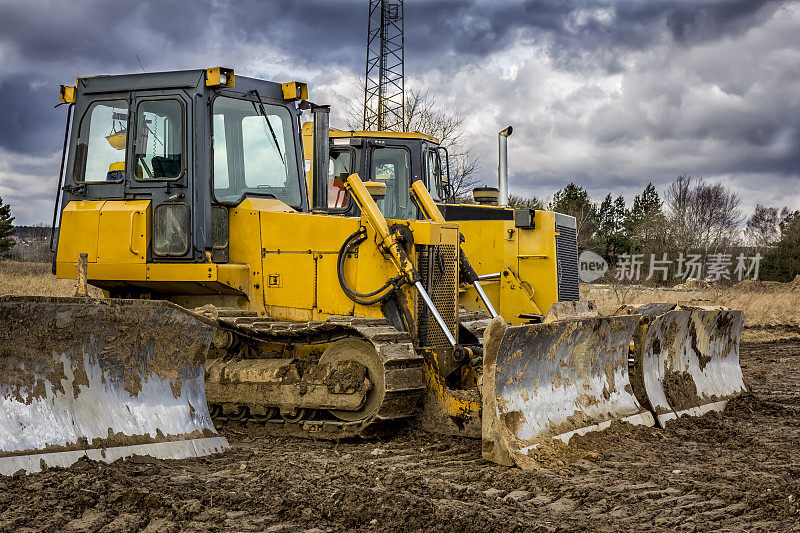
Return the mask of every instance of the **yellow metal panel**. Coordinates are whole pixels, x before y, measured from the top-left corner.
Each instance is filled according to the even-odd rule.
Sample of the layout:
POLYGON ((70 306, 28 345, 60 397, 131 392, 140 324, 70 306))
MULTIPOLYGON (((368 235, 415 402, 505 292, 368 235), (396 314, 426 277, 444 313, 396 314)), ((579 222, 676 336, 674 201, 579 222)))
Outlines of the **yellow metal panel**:
POLYGON ((329 136, 333 138, 352 137, 357 138, 361 137, 370 138, 403 139, 421 139, 426 140, 432 143, 439 144, 439 139, 426 134, 417 132, 399 132, 377 131, 348 131, 331 128, 329 136))
POLYGON ((150 238, 150 227, 151 213, 149 200, 119 201, 106 201, 100 211, 99 238, 97 252, 97 262, 124 264, 144 263, 150 238))
POLYGON ((247 198, 241 202, 237 208, 245 210, 249 210, 255 212, 263 211, 270 212, 274 212, 297 213, 297 211, 280 200, 267 198, 247 198))
MULTIPOLYGON (((87 277, 90 282, 93 280, 114 280, 137 281, 144 281, 146 276, 146 264, 115 264, 89 263, 87 270, 87 277)), ((57 263, 58 275, 59 278, 74 279, 77 277, 76 263, 57 263)))
POLYGON ((122 280, 141 281, 145 280, 147 265, 143 263, 137 264, 111 264, 97 263, 95 264, 89 264, 87 276, 89 280, 122 280))
MULTIPOLYGON (((552 212, 536 211, 535 220, 535 229, 516 228, 512 221, 460 221, 459 226, 465 237, 464 250, 479 275, 502 273, 501 281, 483 282, 484 289, 499 313, 512 323, 519 323, 519 314, 546 313, 558 296, 555 249, 554 216, 552 212)), ((461 292, 460 303, 469 309, 480 309, 475 291, 470 288, 461 292)))
MULTIPOLYGON (((88 262, 96 262, 97 258, 98 238, 98 233, 101 209, 105 203, 104 201, 71 201, 64 209, 62 213, 57 252, 57 263, 76 263, 79 253, 88 253, 88 262)), ((74 271, 70 274, 57 268, 57 278, 74 278, 74 271)))
POLYGON ((505 254, 505 241, 504 237, 507 233, 508 226, 512 225, 500 220, 481 221, 459 221, 459 227, 465 238, 462 248, 476 271, 480 275, 499 273, 506 267, 505 254))
MULTIPOLYGON (((310 317, 318 319, 331 315, 382 316, 379 306, 359 307, 343 293, 335 270, 339 249, 347 237, 357 230, 360 224, 360 219, 314 214, 261 212, 261 231, 263 251, 263 266, 265 290, 265 302, 269 315, 279 317, 297 317, 301 310, 307 310, 310 317)), ((358 292, 367 292, 375 289, 398 273, 392 263, 377 250, 374 232, 370 229, 366 240, 360 247, 357 254, 348 258, 345 265, 345 271, 349 284, 358 292)))
MULTIPOLYGON (((382 316, 379 306, 364 307, 355 305, 343 292, 338 282, 336 263, 339 249, 346 238, 359 228, 361 220, 354 218, 303 213, 299 213, 274 200, 264 199, 248 199, 229 211, 230 242, 229 253, 231 262, 248 265, 252 283, 252 294, 250 308, 262 314, 284 320, 301 320, 322 319, 331 315, 382 316)), ((398 273, 391 262, 377 250, 374 232, 370 229, 366 240, 356 254, 348 259, 345 268, 348 281, 357 291, 364 292, 376 289, 398 273)))
POLYGON ((336 254, 344 239, 358 228, 358 220, 341 217, 295 213, 260 212, 265 295, 265 305, 287 307, 311 310, 315 308, 317 291, 326 291, 330 293, 326 299, 326 312, 334 313, 342 309, 352 309, 352 303, 344 294, 337 283, 332 287, 327 284, 336 275, 335 262, 325 261, 320 268, 333 270, 324 273, 325 286, 319 286, 316 282, 317 267, 316 260, 320 254, 327 255, 336 254))
POLYGON ((265 274, 265 304, 271 306, 289 307, 310 310, 314 308, 315 300, 315 262, 312 253, 267 253, 263 261, 263 270, 265 274))
POLYGON ((252 284, 250 274, 250 268, 248 264, 229 264, 217 265, 218 272, 217 275, 217 280, 222 283, 246 294, 250 295, 252 291, 252 284))
POLYGON ((517 228, 518 244, 518 261, 517 274, 519 278, 531 284, 534 291, 534 301, 543 313, 547 313, 552 303, 558 300, 558 291, 555 237, 555 216, 553 212, 537 210, 535 214, 535 229, 517 228))
POLYGON ((184 263, 180 264, 170 263, 150 263, 147 267, 147 280, 152 281, 217 281, 217 265, 210 263, 184 263))
MULTIPOLYGON (((337 270, 338 253, 318 253, 316 257, 316 305, 317 311, 321 316, 340 313, 347 314, 352 314, 354 303, 348 299, 341 289, 338 279, 337 270)), ((355 279, 354 270, 352 266, 354 259, 345 264, 345 271, 349 280, 355 279)))
POLYGON ((147 267, 147 281, 176 282, 219 282, 245 294, 250 294, 250 283, 249 266, 245 264, 184 263, 177 264, 173 263, 149 263, 147 267))
POLYGON ((237 208, 229 209, 229 262, 247 266, 251 283, 249 297, 249 309, 257 312, 263 316, 267 315, 264 305, 264 286, 261 251, 262 251, 259 216, 259 212, 251 208, 253 204, 253 199, 242 202, 237 208))

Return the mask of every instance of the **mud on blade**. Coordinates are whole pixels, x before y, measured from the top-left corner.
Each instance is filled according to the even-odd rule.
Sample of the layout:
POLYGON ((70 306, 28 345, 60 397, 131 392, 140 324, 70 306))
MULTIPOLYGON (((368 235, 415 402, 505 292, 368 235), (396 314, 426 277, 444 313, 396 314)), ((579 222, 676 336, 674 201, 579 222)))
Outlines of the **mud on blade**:
POLYGON ((215 327, 170 302, 139 300, 99 300, 68 298, 2 297, 0 303, 0 474, 12 474, 18 470, 37 471, 44 466, 68 466, 82 456, 109 461, 132 454, 149 455, 161 458, 180 458, 210 454, 228 447, 225 439, 216 434, 207 409, 204 386, 204 361, 215 327))
POLYGON ((742 311, 732 310, 717 310, 679 309, 651 315, 643 314, 635 335, 634 364, 632 380, 637 397, 644 406, 653 411, 660 425, 683 414, 700 415, 711 410, 722 410, 729 399, 745 391, 739 360, 739 345, 744 319, 742 311))
POLYGON ((483 419, 483 457, 501 464, 525 466, 531 462, 526 456, 543 443, 555 438, 567 442, 572 435, 606 428, 614 418, 649 425, 654 423, 651 414, 642 407, 633 395, 628 376, 628 360, 629 346, 639 319, 632 316, 555 321, 551 323, 509 327, 499 319, 494 320, 484 336, 483 419))

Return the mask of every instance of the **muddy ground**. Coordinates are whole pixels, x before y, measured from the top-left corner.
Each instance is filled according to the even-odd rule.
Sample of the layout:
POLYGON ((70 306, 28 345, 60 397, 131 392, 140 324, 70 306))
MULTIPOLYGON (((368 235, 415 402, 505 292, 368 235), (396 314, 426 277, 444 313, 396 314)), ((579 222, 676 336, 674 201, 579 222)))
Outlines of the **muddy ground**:
POLYGON ((648 530, 723 530, 800 531, 800 339, 745 343, 742 347, 742 366, 753 393, 731 402, 725 412, 674 421, 664 430, 618 424, 608 431, 573 439, 567 459, 551 461, 535 472, 502 467, 481 460, 479 441, 442 437, 411 430, 389 440, 338 444, 264 437, 257 426, 233 426, 222 429, 234 448, 226 454, 197 460, 161 461, 142 458, 110 465, 83 461, 66 470, 54 469, 34 475, 0 479, 0 526, 1 530, 94 531, 260 530, 277 531, 330 530, 387 530, 500 531, 617 530, 636 527, 648 530))

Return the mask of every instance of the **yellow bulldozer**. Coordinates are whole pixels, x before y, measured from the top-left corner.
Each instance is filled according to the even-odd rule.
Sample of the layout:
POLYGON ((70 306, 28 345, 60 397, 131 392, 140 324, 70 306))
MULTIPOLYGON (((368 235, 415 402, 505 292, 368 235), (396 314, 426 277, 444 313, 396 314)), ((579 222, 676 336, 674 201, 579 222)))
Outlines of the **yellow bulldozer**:
MULTIPOLYGON (((309 103, 305 84, 269 82, 235 75, 229 68, 77 78, 75 86, 61 88, 61 99, 69 109, 54 217, 54 275, 102 288, 105 298, 1 298, 0 378, 0 474, 70 464, 82 456, 108 461, 138 453, 173 459, 223 451, 229 443, 215 431, 213 420, 245 420, 263 423, 272 434, 337 439, 388 434, 411 421, 437 431, 483 435, 485 456, 504 464, 519 463, 543 441, 601 427, 616 418, 652 424, 652 411, 662 414, 654 392, 665 380, 631 386, 628 368, 629 347, 637 334, 633 359, 643 368, 688 375, 661 363, 676 353, 677 342, 712 371, 721 360, 737 370, 739 316, 707 311, 715 327, 697 327, 690 347, 679 335, 682 314, 667 325, 659 322, 674 315, 655 313, 647 328, 643 312, 611 317, 588 316, 533 324, 523 316, 508 321, 459 306, 459 294, 480 290, 480 281, 469 277, 459 222, 446 221, 426 188, 409 180, 406 192, 425 215, 380 212, 396 183, 371 179, 363 183, 356 172, 343 176, 342 189, 357 214, 329 211, 329 108, 309 103), (314 148, 304 162, 299 118, 305 109, 314 114, 314 148), (722 335, 721 316, 728 316, 728 335, 722 335), (313 170, 310 183, 304 174, 304 164, 313 170)), ((544 246, 552 246, 557 232, 539 222, 557 215, 536 212, 544 246)), ((537 289, 557 295, 553 276, 537 279, 537 289)), ((688 328, 697 323, 700 311, 688 315, 688 328)), ((549 260, 558 264, 559 249, 554 247, 549 260)))
MULTIPOLYGON (((727 399, 745 390, 737 355, 744 315, 738 311, 686 302, 681 305, 659 304, 621 308, 616 315, 634 315, 633 322, 620 322, 615 318, 599 318, 592 301, 580 301, 576 219, 553 211, 508 207, 507 141, 514 129, 509 126, 498 133, 498 186, 473 189, 474 204, 458 204, 450 179, 449 154, 435 137, 416 132, 352 131, 329 128, 328 212, 357 216, 358 207, 339 185, 348 173, 357 172, 369 182, 384 183, 387 194, 377 203, 384 215, 458 223, 461 236, 459 307, 471 313, 472 324, 483 324, 475 314, 502 318, 486 333, 482 397, 484 457, 504 464, 523 463, 542 435, 568 440, 574 433, 607 427, 613 417, 634 423, 662 425, 681 414, 697 415, 724 408, 727 399), (624 394, 617 396, 607 388, 609 383, 633 390, 635 400, 624 394)), ((308 154, 322 138, 315 136, 314 123, 303 124, 303 142, 308 154)), ((430 402, 450 416, 464 407, 450 402, 430 402)), ((308 166, 308 186, 312 191, 318 182, 308 166)))

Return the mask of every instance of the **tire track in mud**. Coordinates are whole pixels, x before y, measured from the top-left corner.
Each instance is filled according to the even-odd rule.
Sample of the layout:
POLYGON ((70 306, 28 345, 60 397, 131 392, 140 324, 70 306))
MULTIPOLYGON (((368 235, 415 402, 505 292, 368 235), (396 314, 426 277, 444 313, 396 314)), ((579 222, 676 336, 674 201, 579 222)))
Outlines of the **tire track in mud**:
POLYGON ((269 531, 415 529, 454 531, 504 531, 617 530, 631 526, 651 530, 791 530, 800 522, 800 340, 742 344, 742 368, 753 393, 730 402, 725 412, 675 420, 664 430, 615 424, 607 431, 575 438, 569 446, 556 446, 543 456, 540 469, 528 471, 502 467, 481 460, 479 441, 437 436, 410 429, 393 439, 337 443, 267 437, 258 426, 222 427, 234 448, 226 455, 181 461, 159 461, 144 457, 108 465, 83 460, 67 470, 53 469, 35 475, 0 478, 0 530, 92 531, 265 530, 269 531))

